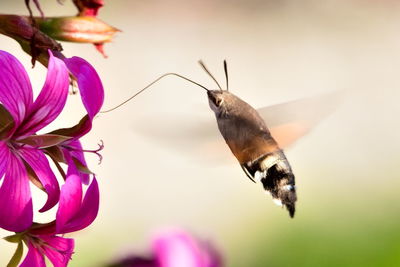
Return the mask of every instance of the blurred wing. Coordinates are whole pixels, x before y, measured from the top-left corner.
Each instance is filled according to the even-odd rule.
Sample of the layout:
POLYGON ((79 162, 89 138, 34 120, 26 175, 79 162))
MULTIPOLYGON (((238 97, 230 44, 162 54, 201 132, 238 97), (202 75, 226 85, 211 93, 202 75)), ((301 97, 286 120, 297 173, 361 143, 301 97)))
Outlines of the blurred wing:
MULTIPOLYGON (((202 162, 208 165, 218 165, 229 162, 233 163, 237 162, 224 140, 219 132, 214 114, 206 107, 197 113, 195 111, 193 116, 188 117, 183 114, 166 114, 160 119, 159 115, 152 117, 148 115, 145 117, 135 119, 133 131, 152 142, 157 143, 171 150, 171 152, 179 153, 188 157, 191 162, 202 162), (205 116, 197 116, 200 114, 205 116)), ((287 147, 306 134, 321 120, 328 115, 338 106, 340 93, 331 93, 314 97, 306 98, 285 103, 266 107, 258 110, 260 114, 266 122, 273 136, 282 148, 287 147)))
POLYGON ((153 143, 159 144, 165 148, 167 148, 173 153, 178 153, 187 157, 190 162, 194 162, 198 161, 210 165, 219 165, 225 162, 235 162, 236 158, 232 157, 230 150, 219 132, 214 114, 208 109, 202 114, 206 116, 194 116, 190 118, 182 114, 164 114, 161 120, 158 116, 152 117, 148 115, 144 117, 134 119, 134 126, 133 131, 137 134, 153 143), (153 124, 148 122, 158 122, 153 124))
POLYGON ((338 106, 343 96, 342 92, 334 92, 316 96, 297 100, 258 109, 259 114, 262 116, 270 130, 272 135, 281 147, 285 148, 291 145, 306 134, 324 118, 333 112, 338 106))

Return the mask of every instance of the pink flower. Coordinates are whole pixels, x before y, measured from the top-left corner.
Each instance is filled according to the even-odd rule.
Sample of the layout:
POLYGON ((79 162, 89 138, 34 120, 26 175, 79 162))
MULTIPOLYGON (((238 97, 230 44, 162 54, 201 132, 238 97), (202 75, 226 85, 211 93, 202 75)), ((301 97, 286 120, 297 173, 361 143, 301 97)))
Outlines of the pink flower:
POLYGON ((28 252, 24 260, 19 267, 46 267, 44 255, 50 260, 55 267, 63 267, 67 266, 73 252, 74 246, 74 240, 69 238, 65 238, 57 236, 53 236, 41 235, 36 236, 27 234, 24 238, 24 240, 28 247, 28 252))
POLYGON ((214 267, 221 266, 220 260, 214 250, 207 244, 195 239, 183 231, 181 230, 171 230, 157 236, 153 242, 153 250, 158 260, 160 267, 214 267))
MULTIPOLYGON (((69 164, 69 168, 75 168, 80 169, 80 164, 85 166, 82 148, 78 138, 90 131, 92 119, 101 107, 103 100, 103 88, 97 74, 89 63, 79 58, 64 59, 66 63, 50 54, 47 77, 44 85, 37 99, 33 101, 32 88, 28 76, 20 62, 12 55, 4 51, 0 51, 0 172, 0 180, 4 176, 4 180, 0 188, 0 227, 10 231, 21 232, 27 229, 32 225, 33 217, 33 211, 29 180, 47 193, 48 197, 47 201, 39 211, 44 212, 55 206, 58 202, 60 197, 60 190, 58 182, 49 164, 46 154, 50 156, 56 164, 63 162, 69 164), (54 133, 39 135, 35 134, 55 119, 64 108, 68 93, 69 81, 68 68, 77 79, 83 103, 88 112, 82 124, 70 135, 62 135, 54 133), (75 150, 69 150, 73 143, 75 150), (55 151, 63 152, 57 155, 55 151)), ((77 171, 78 175, 88 183, 88 176, 77 171)))
POLYGON ((5 239, 11 242, 18 243, 19 257, 13 257, 11 261, 18 264, 21 258, 23 249, 22 242, 24 242, 28 248, 28 252, 20 267, 45 267, 45 256, 50 260, 55 267, 65 267, 71 258, 74 248, 74 240, 70 238, 65 238, 57 235, 78 231, 85 228, 91 224, 97 216, 99 205, 99 191, 96 179, 94 179, 86 192, 85 196, 82 201, 82 187, 81 178, 77 175, 72 175, 67 177, 66 183, 62 187, 59 205, 55 221, 47 224, 34 224, 27 230, 5 239))
MULTIPOLYGON (((59 129, 52 132, 49 134, 68 137, 66 140, 46 150, 49 155, 58 162, 62 162, 68 164, 69 168, 77 168, 77 173, 81 176, 82 180, 87 185, 89 181, 89 172, 84 156, 84 152, 91 152, 95 153, 101 157, 97 152, 104 147, 101 143, 99 150, 84 150, 79 140, 79 139, 90 131, 92 127, 92 121, 100 110, 104 100, 104 90, 99 76, 94 68, 87 62, 83 59, 78 57, 72 57, 72 58, 64 60, 68 68, 77 80, 83 104, 88 114, 83 117, 78 124, 70 128, 59 129)), ((67 173, 71 173, 70 169, 67 173)))
POLYGON ((223 265, 221 258, 218 254, 209 244, 196 239, 195 239, 185 232, 181 230, 175 229, 176 230, 171 230, 158 234, 153 241, 152 246, 154 256, 150 258, 136 257, 138 256, 129 257, 117 263, 109 265, 111 267, 222 267, 223 265))

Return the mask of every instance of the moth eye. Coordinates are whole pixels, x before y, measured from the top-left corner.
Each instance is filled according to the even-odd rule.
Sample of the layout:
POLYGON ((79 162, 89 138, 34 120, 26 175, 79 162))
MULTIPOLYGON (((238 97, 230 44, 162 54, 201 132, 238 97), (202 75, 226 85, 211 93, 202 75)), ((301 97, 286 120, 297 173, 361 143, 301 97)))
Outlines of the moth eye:
POLYGON ((208 95, 209 99, 216 107, 220 107, 223 101, 222 97, 219 97, 221 96, 215 94, 209 93, 208 95))

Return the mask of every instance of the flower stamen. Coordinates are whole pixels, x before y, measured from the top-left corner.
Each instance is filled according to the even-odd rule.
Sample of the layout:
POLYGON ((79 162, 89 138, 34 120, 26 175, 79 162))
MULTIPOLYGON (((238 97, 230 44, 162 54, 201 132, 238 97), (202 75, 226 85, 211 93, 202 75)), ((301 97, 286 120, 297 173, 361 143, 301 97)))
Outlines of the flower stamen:
POLYGON ((104 144, 103 140, 100 140, 100 143, 98 143, 99 148, 97 149, 91 150, 83 149, 79 149, 75 147, 71 146, 65 146, 63 147, 67 147, 69 150, 81 152, 93 153, 99 157, 99 163, 97 164, 101 164, 103 157, 99 152, 104 149, 104 144))

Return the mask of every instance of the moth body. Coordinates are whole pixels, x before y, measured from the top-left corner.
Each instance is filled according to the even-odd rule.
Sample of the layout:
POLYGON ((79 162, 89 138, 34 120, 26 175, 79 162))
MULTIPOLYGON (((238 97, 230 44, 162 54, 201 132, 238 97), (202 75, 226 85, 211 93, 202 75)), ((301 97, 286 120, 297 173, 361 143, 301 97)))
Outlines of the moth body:
POLYGON ((246 175, 253 181, 260 181, 265 189, 272 195, 275 203, 285 206, 289 212, 290 216, 294 216, 296 199, 295 179, 290 165, 283 151, 271 135, 266 124, 256 110, 247 103, 228 91, 218 90, 208 90, 208 96, 210 108, 214 111, 216 118, 219 130, 232 152, 239 162, 246 175))

